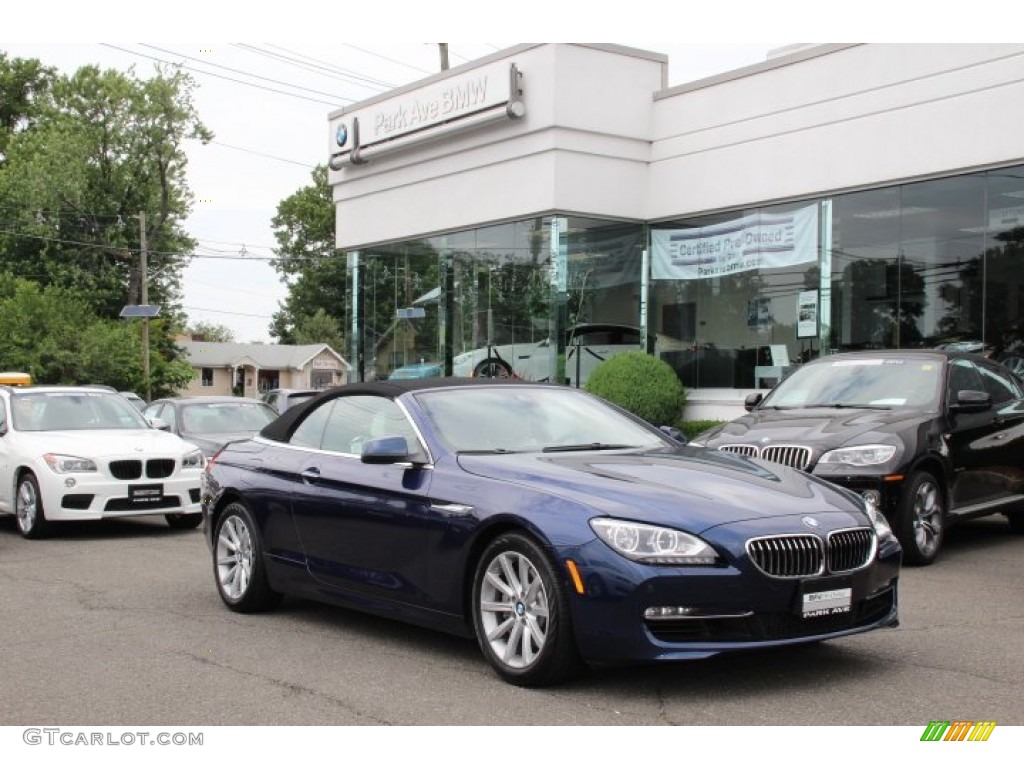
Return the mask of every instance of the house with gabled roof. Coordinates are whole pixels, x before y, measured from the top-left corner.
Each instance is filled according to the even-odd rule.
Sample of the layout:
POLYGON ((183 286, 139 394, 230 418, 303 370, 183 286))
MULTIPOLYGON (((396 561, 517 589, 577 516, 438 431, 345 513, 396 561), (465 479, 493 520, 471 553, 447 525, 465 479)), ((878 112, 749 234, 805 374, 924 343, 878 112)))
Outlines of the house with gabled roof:
POLYGON ((195 372, 194 377, 182 395, 237 395, 257 398, 264 392, 277 388, 320 389, 347 383, 352 366, 327 344, 291 345, 180 340, 179 344, 184 350, 195 372))

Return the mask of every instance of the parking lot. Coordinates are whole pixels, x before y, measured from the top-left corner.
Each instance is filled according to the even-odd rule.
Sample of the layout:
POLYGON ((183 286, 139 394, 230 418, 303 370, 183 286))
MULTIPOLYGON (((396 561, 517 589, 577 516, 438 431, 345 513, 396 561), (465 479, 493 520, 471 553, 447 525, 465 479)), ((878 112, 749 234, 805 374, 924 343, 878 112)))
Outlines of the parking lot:
POLYGON ((1011 534, 1002 516, 952 529, 942 559, 932 567, 902 571, 901 627, 809 647, 720 658, 694 663, 593 671, 571 685, 545 690, 522 690, 498 681, 472 642, 310 602, 288 599, 274 614, 238 615, 225 610, 213 586, 209 554, 200 531, 172 531, 159 520, 135 519, 63 526, 47 541, 23 541, 10 516, 0 518, 0 602, 3 606, 0 636, 0 724, 181 725, 899 725, 923 727, 935 719, 995 720, 1001 725, 1024 725, 1024 674, 1019 643, 1024 634, 1024 538, 1011 534))

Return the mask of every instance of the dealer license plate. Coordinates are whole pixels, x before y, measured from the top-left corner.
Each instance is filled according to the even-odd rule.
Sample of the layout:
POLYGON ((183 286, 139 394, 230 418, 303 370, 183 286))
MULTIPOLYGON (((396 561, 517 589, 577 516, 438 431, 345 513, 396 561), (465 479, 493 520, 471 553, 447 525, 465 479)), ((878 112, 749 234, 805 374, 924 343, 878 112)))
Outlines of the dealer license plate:
POLYGON ((842 588, 804 593, 802 597, 802 618, 809 618, 823 616, 829 616, 848 613, 851 611, 852 599, 852 588, 842 588))
POLYGON ((163 494, 163 484, 148 484, 146 485, 135 485, 129 486, 129 499, 132 504, 150 504, 161 501, 163 494))

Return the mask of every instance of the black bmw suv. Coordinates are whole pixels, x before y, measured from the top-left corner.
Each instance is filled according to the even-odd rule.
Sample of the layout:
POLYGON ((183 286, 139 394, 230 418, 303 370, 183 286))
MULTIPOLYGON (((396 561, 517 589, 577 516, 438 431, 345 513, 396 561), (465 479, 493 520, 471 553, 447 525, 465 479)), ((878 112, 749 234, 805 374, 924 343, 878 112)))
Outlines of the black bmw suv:
POLYGON ((946 528, 954 521, 996 513, 1005 513, 1014 531, 1024 532, 1024 383, 1006 368, 977 355, 949 350, 895 350, 836 354, 804 364, 768 394, 753 393, 746 398, 747 415, 698 435, 691 443, 793 466, 858 492, 876 504, 893 527, 903 547, 905 562, 921 565, 932 563, 939 554, 946 528))

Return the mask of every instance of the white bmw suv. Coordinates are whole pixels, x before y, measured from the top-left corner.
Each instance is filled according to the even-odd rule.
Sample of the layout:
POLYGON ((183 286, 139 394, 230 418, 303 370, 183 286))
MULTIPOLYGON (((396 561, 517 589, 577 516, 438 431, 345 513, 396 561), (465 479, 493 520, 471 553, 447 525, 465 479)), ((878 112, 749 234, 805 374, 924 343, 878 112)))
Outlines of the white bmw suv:
POLYGON ((205 463, 201 450, 173 434, 154 428, 122 395, 94 388, 45 386, 13 388, 0 386, 0 513, 16 514, 18 529, 27 539, 45 536, 53 522, 162 514, 172 528, 191 528, 201 523, 200 476, 205 463))

